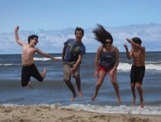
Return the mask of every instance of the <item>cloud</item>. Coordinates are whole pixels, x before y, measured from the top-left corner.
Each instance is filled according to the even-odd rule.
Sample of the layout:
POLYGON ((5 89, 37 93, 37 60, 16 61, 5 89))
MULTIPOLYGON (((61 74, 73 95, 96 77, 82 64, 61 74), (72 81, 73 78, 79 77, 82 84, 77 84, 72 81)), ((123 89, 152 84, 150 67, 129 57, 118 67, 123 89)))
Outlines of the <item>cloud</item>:
MULTIPOLYGON (((141 44, 145 46, 147 51, 160 51, 161 43, 160 44, 161 36, 161 25, 159 24, 147 24, 145 25, 133 25, 118 27, 104 27, 113 35, 114 41, 114 45, 118 47, 121 52, 125 51, 123 46, 125 42, 126 44, 125 38, 131 38, 135 36, 137 36, 141 38, 143 42, 144 43, 141 44)), ((61 30, 48 30, 38 29, 38 30, 34 32, 35 31, 20 30, 19 35, 20 39, 25 41, 27 42, 28 35, 33 34, 37 34, 39 37, 39 42, 37 46, 39 48, 45 52, 50 53, 60 53, 62 52, 63 44, 68 38, 74 38, 74 28, 67 28, 69 29, 61 30)), ((3 54, 20 54, 22 49, 21 48, 16 42, 15 40, 14 33, 1 33, 0 36, 0 53, 3 54)), ((86 46, 87 50, 87 52, 96 52, 97 47, 100 45, 93 37, 92 28, 88 29, 85 29, 85 34, 83 38, 83 42, 86 46)))

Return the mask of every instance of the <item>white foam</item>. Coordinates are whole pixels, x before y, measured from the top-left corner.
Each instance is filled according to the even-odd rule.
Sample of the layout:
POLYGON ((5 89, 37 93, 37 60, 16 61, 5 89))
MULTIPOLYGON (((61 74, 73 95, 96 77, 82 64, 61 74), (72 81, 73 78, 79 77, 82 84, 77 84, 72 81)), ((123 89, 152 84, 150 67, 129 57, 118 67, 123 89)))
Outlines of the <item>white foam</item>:
MULTIPOLYGON (((34 60, 37 61, 48 61, 52 59, 50 58, 42 57, 44 58, 42 58, 34 57, 34 60)), ((59 56, 54 58, 59 59, 61 60, 63 58, 59 56)))
MULTIPOLYGON (((145 64, 146 70, 154 70, 161 71, 161 64, 154 62, 156 63, 147 63, 145 64)), ((121 63, 123 62, 119 63, 118 70, 125 71, 130 71, 131 67, 132 64, 126 63, 121 63)))
MULTIPOLYGON (((142 108, 139 106, 129 106, 123 105, 117 106, 101 105, 94 105, 86 104, 88 105, 80 104, 74 104, 66 105, 62 105, 58 103, 56 104, 37 104, 33 105, 34 106, 50 107, 55 108, 62 109, 62 108, 66 109, 70 109, 76 111, 82 111, 82 110, 90 112, 106 113, 113 114, 130 114, 147 115, 161 115, 161 105, 155 106, 144 106, 144 108, 142 108)), ((0 104, 3 106, 27 106, 25 105, 9 104, 0 104)), ((33 106, 31 105, 29 105, 28 106, 29 106, 33 106)))
POLYGON ((79 111, 82 110, 88 111, 91 112, 106 113, 124 114, 135 114, 150 115, 161 115, 161 105, 159 106, 146 106, 143 108, 142 108, 139 106, 127 106, 123 105, 119 106, 112 106, 104 105, 106 106, 96 105, 90 105, 76 104, 72 104, 68 106, 63 106, 60 108, 68 108, 79 111))
POLYGON ((9 66, 18 65, 22 65, 20 64, 0 64, 0 66, 9 66))
POLYGON ((42 58, 34 57, 34 60, 37 61, 47 61, 52 59, 49 58, 44 58, 46 57, 42 58))

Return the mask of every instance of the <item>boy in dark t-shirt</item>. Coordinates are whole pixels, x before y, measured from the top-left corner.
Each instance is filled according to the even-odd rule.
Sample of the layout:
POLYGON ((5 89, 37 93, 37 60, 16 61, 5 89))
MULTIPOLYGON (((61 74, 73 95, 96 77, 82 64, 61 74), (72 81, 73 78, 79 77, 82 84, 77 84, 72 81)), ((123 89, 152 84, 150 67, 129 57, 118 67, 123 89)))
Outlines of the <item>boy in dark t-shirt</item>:
POLYGON ((78 94, 81 98, 83 95, 83 94, 81 90, 81 86, 80 69, 80 64, 86 51, 86 49, 83 43, 82 44, 82 39, 84 35, 84 30, 81 28, 77 27, 75 30, 75 35, 76 39, 68 39, 64 44, 63 53, 62 51, 62 56, 64 71, 64 81, 68 87, 71 91, 73 95, 73 97, 69 100, 72 101, 77 97, 77 95, 72 83, 71 82, 71 74, 75 78, 78 89, 78 94))

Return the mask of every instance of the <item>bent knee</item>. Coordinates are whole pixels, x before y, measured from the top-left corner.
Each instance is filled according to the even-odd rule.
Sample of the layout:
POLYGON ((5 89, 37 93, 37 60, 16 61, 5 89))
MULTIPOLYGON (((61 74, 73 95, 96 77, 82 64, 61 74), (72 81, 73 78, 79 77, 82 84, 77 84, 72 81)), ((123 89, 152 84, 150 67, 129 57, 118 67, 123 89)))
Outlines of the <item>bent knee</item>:
POLYGON ((43 78, 38 81, 43 82, 44 78, 43 78))
POLYGON ((24 87, 26 87, 28 84, 28 82, 21 82, 21 86, 24 87))
POLYGON ((37 79, 39 82, 43 82, 44 78, 45 77, 39 77, 41 78, 37 78, 37 79))

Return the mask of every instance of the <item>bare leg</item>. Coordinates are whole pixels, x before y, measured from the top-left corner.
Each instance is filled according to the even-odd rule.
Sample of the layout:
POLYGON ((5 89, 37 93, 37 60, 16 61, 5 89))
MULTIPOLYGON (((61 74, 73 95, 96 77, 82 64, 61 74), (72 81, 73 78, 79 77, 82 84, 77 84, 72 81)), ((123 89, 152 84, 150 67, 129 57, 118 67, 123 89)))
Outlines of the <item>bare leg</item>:
POLYGON ((32 85, 31 86, 31 82, 28 82, 27 87, 32 88, 30 89, 34 89, 32 85))
POLYGON ((136 85, 140 98, 140 107, 143 108, 144 106, 143 91, 141 85, 142 84, 137 83, 136 85))
POLYGON ((47 69, 45 67, 43 71, 41 74, 43 78, 45 78, 47 71, 47 69))
POLYGON ((78 95, 72 95, 74 96, 70 98, 71 103, 73 101, 74 101, 77 96, 78 95))
POLYGON ((82 98, 83 94, 81 90, 81 83, 80 76, 76 77, 75 78, 78 89, 78 94, 80 98, 81 96, 82 98))
POLYGON ((96 86, 95 90, 95 94, 91 97, 91 101, 94 101, 98 94, 98 92, 102 84, 103 83, 97 83, 96 86))
POLYGON ((132 105, 135 105, 136 101, 135 88, 135 84, 133 83, 131 83, 131 89, 133 97, 132 101, 132 105))
POLYGON ((67 81, 65 82, 68 87, 71 91, 73 95, 73 96, 70 100, 70 101, 74 101, 74 100, 77 96, 74 88, 72 83, 70 82, 72 81, 67 81))
POLYGON ((116 93, 117 97, 117 102, 120 106, 121 103, 121 100, 119 92, 119 86, 117 82, 113 83, 112 83, 116 93))
POLYGON ((91 101, 94 101, 98 94, 100 88, 107 73, 105 72, 100 71, 100 74, 97 80, 97 81, 95 89, 95 94, 91 97, 91 101))
MULTIPOLYGON (((117 72, 116 72, 112 75, 114 76, 110 76, 111 81, 117 96, 117 102, 120 106, 121 103, 121 100, 119 90, 119 86, 117 82, 117 72)), ((109 73, 109 75, 110 75, 110 74, 109 73)))

